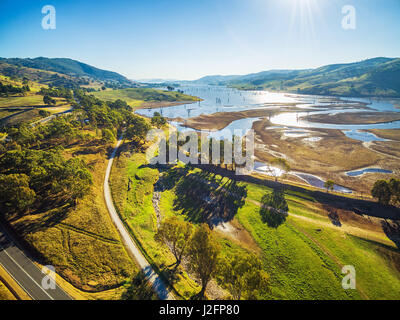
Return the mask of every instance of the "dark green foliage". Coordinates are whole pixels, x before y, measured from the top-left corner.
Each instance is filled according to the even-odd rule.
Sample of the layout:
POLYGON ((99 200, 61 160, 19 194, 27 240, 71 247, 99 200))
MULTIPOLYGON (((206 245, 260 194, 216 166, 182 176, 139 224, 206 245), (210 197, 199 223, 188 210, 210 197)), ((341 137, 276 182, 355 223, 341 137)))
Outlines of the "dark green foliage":
POLYGON ((287 211, 289 210, 288 205, 285 198, 284 190, 278 189, 274 189, 272 193, 268 193, 263 196, 261 203, 260 214, 263 222, 268 224, 269 227, 276 228, 286 221, 287 211))
POLYGON ((11 59, 0 58, 0 62, 6 63, 10 65, 21 66, 29 68, 51 71, 77 77, 89 77, 93 79, 122 83, 131 83, 128 79, 117 73, 99 69, 72 59, 60 58, 51 58, 40 57, 32 59, 9 58, 11 59))
POLYGON ((152 118, 151 119, 151 124, 156 127, 159 128, 163 127, 167 122, 165 118, 161 116, 159 112, 155 112, 152 118))
POLYGON ((222 84, 244 89, 258 89, 281 90, 306 94, 350 96, 375 96, 400 97, 400 59, 380 58, 375 58, 355 63, 329 65, 315 69, 299 70, 276 70, 268 71, 242 76, 208 77, 198 80, 199 83, 222 84))
POLYGON ((105 143, 114 143, 116 139, 116 138, 112 130, 106 128, 102 130, 102 139, 104 142, 105 143))
POLYGON ((375 198, 377 198, 379 202, 380 203, 384 205, 388 205, 390 201, 391 197, 391 190, 388 182, 384 180, 379 180, 377 181, 376 181, 371 191, 371 195, 375 198))
POLYGON ((382 180, 376 181, 371 191, 371 195, 375 198, 377 198, 380 203, 384 205, 389 205, 391 202, 394 206, 400 204, 400 180, 399 180, 393 178, 388 181, 382 180))
POLYGON ((55 105, 56 103, 57 102, 48 95, 46 95, 43 97, 43 101, 45 105, 55 105))
POLYGON ((35 200, 36 193, 30 188, 29 183, 30 180, 28 176, 24 174, 0 174, 0 205, 2 209, 8 210, 12 212, 17 212, 21 213, 31 207, 35 200))
POLYGON ((89 192, 90 188, 93 183, 92 177, 86 165, 82 159, 78 158, 71 158, 65 162, 65 164, 62 169, 53 181, 53 186, 57 183, 62 192, 68 196, 70 200, 76 201, 77 199, 81 198, 89 192))
POLYGON ((44 110, 39 110, 39 115, 44 118, 49 116, 52 114, 48 111, 44 110))
POLYGON ((108 106, 112 109, 124 110, 131 111, 132 111, 132 108, 126 103, 127 102, 120 99, 118 99, 113 102, 107 102, 108 106))
POLYGON ((59 151, 54 150, 50 151, 32 150, 14 150, 6 152, 0 159, 0 172, 5 175, 10 175, 14 174, 26 176, 29 180, 29 185, 41 199, 59 198, 59 200, 75 202, 79 198, 83 197, 89 190, 92 183, 92 177, 85 163, 80 158, 73 158, 66 161, 59 151))
POLYGON ((143 141, 151 127, 146 120, 141 117, 134 115, 130 114, 127 118, 127 128, 125 134, 126 138, 139 142, 143 141))
POLYGON ((30 89, 28 85, 24 85, 20 87, 18 87, 10 85, 4 85, 4 84, 0 82, 0 97, 2 96, 6 96, 16 94, 23 94, 28 91, 30 91, 30 89))
POLYGON ((44 96, 55 97, 64 98, 68 100, 66 101, 72 102, 73 100, 73 95, 71 90, 63 87, 59 87, 61 88, 51 88, 45 89, 47 88, 41 88, 41 89, 38 93, 44 96))
POLYGON ((398 180, 393 178, 389 181, 389 185, 391 192, 392 200, 393 204, 398 205, 400 204, 400 180, 398 180))
POLYGON ((269 278, 268 274, 264 272, 261 260, 256 255, 248 253, 236 252, 230 256, 224 256, 219 259, 217 277, 219 284, 223 287, 229 290, 235 300, 239 300, 243 297, 246 299, 255 299, 260 298, 260 294, 269 291, 268 284, 269 278))
POLYGON ((60 139, 67 143, 71 142, 75 135, 76 131, 73 127, 70 121, 69 117, 57 117, 50 122, 45 126, 40 127, 37 131, 37 135, 46 139, 60 139))
POLYGON ((34 143, 37 139, 37 136, 30 125, 26 123, 22 123, 17 126, 7 128, 6 127, 9 138, 16 142, 22 146, 27 146, 34 143))

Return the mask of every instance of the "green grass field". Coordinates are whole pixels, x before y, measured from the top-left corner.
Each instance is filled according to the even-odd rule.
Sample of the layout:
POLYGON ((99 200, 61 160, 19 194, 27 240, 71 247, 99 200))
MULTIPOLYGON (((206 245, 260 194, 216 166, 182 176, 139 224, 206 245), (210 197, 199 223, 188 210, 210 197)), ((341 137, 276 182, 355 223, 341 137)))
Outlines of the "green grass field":
POLYGON ((15 107, 21 107, 38 106, 42 106, 44 105, 43 100, 43 96, 39 95, 28 95, 26 96, 15 96, 4 98, 0 98, 0 108, 15 107))
POLYGON ((22 97, 18 96, 14 96, 5 98, 0 98, 0 122, 3 118, 3 124, 14 125, 23 122, 30 122, 38 120, 42 118, 39 114, 39 110, 45 110, 53 114, 60 113, 70 109, 71 105, 64 99, 60 98, 56 98, 56 103, 54 107, 46 107, 43 102, 43 96, 39 95, 29 95, 22 97))
MULTIPOLYGON (((270 227, 262 220, 258 203, 264 194, 273 190, 263 186, 242 182, 238 184, 247 188, 247 197, 243 206, 239 208, 232 223, 249 235, 239 238, 219 230, 214 231, 222 246, 222 254, 228 254, 235 250, 251 250, 257 253, 263 261, 264 270, 271 275, 270 293, 263 295, 265 299, 400 299, 400 252, 393 246, 368 240, 329 225, 330 221, 320 210, 315 200, 305 193, 289 191, 286 196, 291 214, 282 225, 276 228, 270 227), (342 285, 342 267, 346 265, 353 265, 356 270, 357 290, 343 290, 342 285)), ((135 154, 130 158, 120 159, 113 172, 112 190, 117 204, 136 237, 152 260, 162 271, 173 259, 167 248, 155 242, 153 238, 156 231, 156 216, 152 203, 153 184, 158 174, 155 169, 145 168, 144 154, 135 154), (129 177, 131 181, 131 191, 126 193, 129 177)), ((186 214, 182 216, 183 208, 177 208, 177 190, 175 186, 185 177, 176 175, 171 183, 172 187, 162 192, 160 207, 163 218, 174 215, 187 220, 194 210, 198 216, 202 214, 202 208, 185 207, 186 214)), ((183 278, 173 284, 175 289, 186 299, 196 288, 192 281, 187 281, 183 278)), ((229 179, 210 176, 212 180, 224 184, 229 179)), ((193 181, 185 186, 189 188, 199 188, 199 182, 193 181)), ((191 173, 199 173, 200 169, 194 169, 191 173)))
POLYGON ((128 88, 130 89, 111 90, 101 91, 92 93, 98 98, 107 101, 114 101, 120 99, 125 101, 133 108, 137 108, 141 107, 145 103, 149 103, 189 101, 195 101, 199 100, 195 97, 183 94, 173 91, 166 91, 154 89, 140 88, 128 88))
MULTIPOLYGON (((158 243, 154 240, 154 236, 157 230, 157 218, 152 204, 153 186, 157 179, 158 175, 158 171, 147 167, 143 167, 146 163, 146 159, 145 154, 137 153, 130 157, 123 155, 116 160, 111 175, 110 184, 115 205, 123 219, 127 224, 131 233, 141 245, 142 251, 152 264, 166 277, 168 272, 168 266, 172 265, 175 261, 174 257, 167 247, 158 243), (129 178, 131 182, 129 192, 128 190, 129 178)), ((181 297, 188 299, 200 290, 194 281, 188 278, 187 274, 182 270, 173 282, 173 287, 181 297)))
MULTIPOLYGON (((19 87, 23 85, 21 79, 12 79, 2 74, 0 74, 0 82, 7 85, 19 86, 19 87)), ((49 86, 33 81, 29 81, 28 83, 30 90, 31 93, 35 93, 39 91, 40 91, 41 88, 46 88, 49 86)))

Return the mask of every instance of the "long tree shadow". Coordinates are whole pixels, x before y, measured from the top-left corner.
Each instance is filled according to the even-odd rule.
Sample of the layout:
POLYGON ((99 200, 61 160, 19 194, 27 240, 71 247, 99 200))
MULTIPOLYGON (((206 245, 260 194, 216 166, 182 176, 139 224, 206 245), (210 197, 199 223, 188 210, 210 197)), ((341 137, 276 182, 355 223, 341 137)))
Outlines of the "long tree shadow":
POLYGON ((282 214, 273 208, 260 207, 260 212, 261 218, 263 223, 267 223, 268 226, 276 229, 286 221, 286 215, 282 214))
POLYGON ((394 242, 398 249, 400 249, 400 221, 388 221, 386 220, 381 222, 383 230, 388 238, 394 242))
POLYGON ((287 213, 288 209, 288 205, 285 198, 284 189, 274 189, 272 193, 264 195, 261 201, 260 213, 262 222, 267 224, 270 228, 277 228, 285 222, 288 215, 287 213))
POLYGON ((341 228, 342 224, 340 220, 339 213, 338 215, 337 211, 330 211, 328 215, 328 217, 332 223, 334 225, 341 228))
POLYGON ((146 280, 144 271, 141 270, 133 277, 126 291, 123 293, 122 298, 125 300, 158 300, 158 297, 147 280, 146 280))
POLYGON ((208 165, 193 165, 196 167, 227 177, 236 181, 242 181, 259 185, 263 185, 275 189, 284 187, 289 192, 295 192, 297 197, 304 197, 305 200, 310 200, 323 205, 327 205, 335 209, 351 211, 359 215, 366 215, 385 219, 400 220, 400 208, 391 205, 385 206, 377 202, 371 200, 357 199, 326 192, 315 190, 310 190, 302 187, 264 179, 252 176, 244 175, 236 175, 230 171, 223 169, 224 168, 208 165))
POLYGON ((18 219, 21 217, 16 217, 8 221, 13 222, 15 219, 14 227, 17 232, 22 235, 28 235, 28 234, 46 230, 57 225, 61 222, 67 218, 69 213, 74 206, 71 204, 66 204, 59 207, 54 208, 50 209, 42 216, 38 219, 18 219))
POLYGON ((211 228, 222 222, 231 221, 239 209, 244 205, 247 194, 247 187, 239 185, 235 180, 228 180, 223 183, 213 174, 208 172, 201 172, 188 174, 179 180, 176 186, 176 198, 174 202, 174 210, 181 211, 187 218, 187 220, 193 223, 207 223, 211 228))

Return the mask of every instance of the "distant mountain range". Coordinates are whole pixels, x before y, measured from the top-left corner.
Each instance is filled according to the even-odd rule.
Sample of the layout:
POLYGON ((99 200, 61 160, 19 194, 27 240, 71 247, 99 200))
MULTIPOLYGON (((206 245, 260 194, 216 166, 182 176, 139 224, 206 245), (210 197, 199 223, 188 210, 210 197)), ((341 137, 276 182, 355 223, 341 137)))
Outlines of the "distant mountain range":
MULTIPOLYGON (((154 79, 142 80, 155 86, 158 82, 180 84, 199 84, 224 85, 246 90, 261 90, 280 91, 307 94, 344 96, 367 96, 400 97, 400 58, 387 58, 379 57, 358 62, 342 64, 333 64, 314 69, 292 70, 271 70, 245 75, 209 76, 193 81, 183 81, 154 79)), ((139 84, 115 72, 100 69, 78 61, 66 58, 51 58, 40 57, 36 58, 0 58, 0 73, 9 77, 26 78, 30 80, 57 86, 65 86, 88 85, 92 81, 100 82, 111 88, 130 87, 138 86, 139 84)))
POLYGON ((51 58, 40 57, 36 58, 0 58, 0 66, 4 65, 36 69, 44 71, 54 72, 60 74, 75 78, 88 78, 94 80, 105 82, 112 82, 120 84, 131 84, 132 82, 125 77, 115 72, 103 70, 78 61, 66 58, 51 58))
POLYGON ((137 82, 149 84, 159 84, 166 83, 179 82, 179 80, 173 79, 154 78, 148 78, 150 79, 143 79, 131 80, 137 82))
POLYGON ((192 82, 198 84, 225 85, 241 89, 250 90, 256 89, 261 90, 282 91, 306 94, 346 96, 369 96, 400 97, 400 58, 384 58, 380 57, 366 60, 359 62, 343 64, 333 64, 314 69, 294 70, 273 70, 245 75, 218 76, 207 76, 192 82))

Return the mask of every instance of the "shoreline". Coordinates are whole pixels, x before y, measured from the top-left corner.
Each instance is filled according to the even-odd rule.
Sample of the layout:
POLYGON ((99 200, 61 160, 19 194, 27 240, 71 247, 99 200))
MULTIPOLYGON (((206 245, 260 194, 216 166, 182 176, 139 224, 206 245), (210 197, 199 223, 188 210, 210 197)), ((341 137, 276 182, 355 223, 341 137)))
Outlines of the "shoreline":
POLYGON ((139 107, 135 108, 135 112, 136 110, 145 109, 152 109, 165 108, 174 106, 178 106, 188 104, 192 104, 194 103, 203 101, 204 100, 199 98, 198 100, 194 100, 190 101, 191 100, 183 101, 176 101, 170 102, 166 101, 154 102, 145 102, 139 107))
MULTIPOLYGON (((282 157, 286 158, 294 171, 306 172, 320 177, 324 180, 333 179, 335 184, 349 188, 357 192, 369 193, 372 186, 375 181, 382 178, 382 174, 376 173, 372 173, 356 179, 346 175, 346 172, 356 170, 360 168, 377 167, 393 171, 394 172, 383 177, 387 178, 397 175, 400 168, 396 159, 386 154, 378 153, 374 150, 365 147, 361 141, 351 139, 344 135, 340 130, 334 129, 325 129, 305 128, 310 132, 309 137, 317 136, 321 138, 318 142, 306 143, 303 139, 308 137, 284 137, 284 129, 274 126, 266 118, 253 123, 256 141, 255 156, 261 162, 267 163, 277 157, 282 157), (266 127, 270 127, 275 130, 265 130, 266 127)), ((382 143, 381 148, 388 150, 391 146, 386 143, 382 143)))
POLYGON ((341 98, 345 98, 376 99, 400 99, 400 96, 386 96, 366 95, 350 95, 352 94, 344 95, 336 94, 332 93, 328 94, 310 93, 301 92, 286 90, 274 90, 270 88, 259 88, 255 87, 251 88, 245 88, 238 86, 226 85, 226 87, 233 89, 235 89, 245 91, 266 91, 274 93, 284 93, 294 95, 302 95, 315 96, 326 97, 341 98))
POLYGON ((342 125, 368 125, 390 123, 400 121, 400 113, 394 112, 356 112, 352 113, 348 112, 347 113, 329 114, 317 114, 305 116, 299 118, 308 122, 317 123, 327 124, 342 125))
POLYGON ((180 122, 182 127, 190 128, 196 130, 213 130, 217 131, 221 130, 225 128, 233 122, 239 120, 250 118, 268 118, 281 113, 292 113, 304 111, 322 111, 324 110, 297 108, 299 107, 290 106, 285 108, 279 107, 272 108, 252 109, 234 112, 220 112, 209 114, 202 114, 202 115, 186 119, 178 118, 167 118, 167 120, 172 121, 176 121, 180 122))

